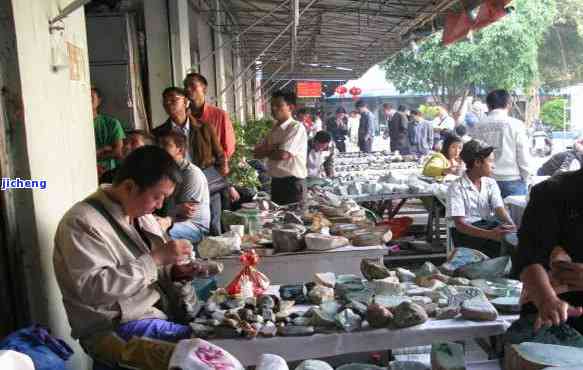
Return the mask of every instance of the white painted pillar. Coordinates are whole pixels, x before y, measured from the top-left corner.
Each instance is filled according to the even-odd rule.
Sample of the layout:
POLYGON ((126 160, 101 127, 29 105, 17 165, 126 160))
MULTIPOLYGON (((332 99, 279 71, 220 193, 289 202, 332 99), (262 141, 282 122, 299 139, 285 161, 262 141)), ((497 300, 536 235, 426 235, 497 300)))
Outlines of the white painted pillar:
MULTIPOLYGON (((217 94, 216 105, 226 111, 228 110, 227 103, 226 91, 223 91, 227 85, 226 78, 225 55, 224 55, 226 49, 222 48, 215 52, 215 62, 216 84, 217 94)), ((225 19, 224 15, 221 11, 220 0, 214 0, 213 3, 217 11, 216 12, 215 16, 217 20, 217 24, 220 27, 225 24, 225 19)), ((222 45, 224 41, 221 33, 217 30, 213 30, 214 36, 214 47, 216 48, 222 45)))
POLYGON ((234 68, 233 75, 238 77, 235 82, 234 86, 235 90, 235 118, 241 122, 245 122, 246 118, 246 112, 245 105, 246 107, 245 96, 245 83, 243 75, 239 76, 243 67, 237 40, 234 44, 238 46, 233 49, 234 64, 234 68))
POLYGON ((216 99, 217 90, 216 89, 215 60, 215 56, 208 56, 213 50, 213 32, 201 14, 196 14, 196 25, 200 58, 199 73, 203 75, 208 80, 207 97, 208 100, 214 103, 216 99))
POLYGON ((175 86, 181 86, 184 78, 191 68, 190 43, 189 7, 187 0, 169 0, 168 3, 169 12, 168 17, 170 25, 170 41, 172 57, 173 82, 175 86))
POLYGON ((164 89, 173 84, 172 75, 172 68, 171 64, 168 25, 168 16, 166 0, 149 0, 143 2, 145 23, 148 73, 149 99, 151 110, 151 120, 152 127, 158 126, 166 120, 167 116, 163 108, 161 95, 164 89))

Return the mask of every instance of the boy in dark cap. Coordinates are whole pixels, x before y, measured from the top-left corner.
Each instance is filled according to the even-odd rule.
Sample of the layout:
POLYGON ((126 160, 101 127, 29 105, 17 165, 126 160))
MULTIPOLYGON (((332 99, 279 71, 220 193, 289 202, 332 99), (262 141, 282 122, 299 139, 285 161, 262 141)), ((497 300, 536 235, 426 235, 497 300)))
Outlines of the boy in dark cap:
POLYGON ((505 208, 497 183, 491 176, 494 168, 494 148, 480 141, 472 140, 464 145, 460 157, 465 162, 467 170, 455 181, 451 184, 448 190, 447 207, 447 217, 451 226, 454 243, 457 247, 466 247, 478 250, 491 257, 496 257, 500 255, 501 243, 507 235, 516 231, 516 227, 505 208))

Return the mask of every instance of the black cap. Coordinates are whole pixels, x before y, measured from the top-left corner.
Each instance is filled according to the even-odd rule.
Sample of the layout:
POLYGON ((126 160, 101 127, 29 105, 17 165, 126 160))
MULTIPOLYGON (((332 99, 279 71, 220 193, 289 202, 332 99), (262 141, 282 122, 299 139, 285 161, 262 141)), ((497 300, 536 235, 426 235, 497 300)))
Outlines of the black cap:
POLYGON ((484 142, 479 140, 474 139, 462 145, 464 146, 460 154, 460 158, 467 164, 471 163, 474 161, 483 159, 488 157, 495 149, 494 147, 490 146, 484 142))
POLYGON ((341 106, 337 108, 336 113, 337 114, 345 114, 347 113, 345 108, 341 106))

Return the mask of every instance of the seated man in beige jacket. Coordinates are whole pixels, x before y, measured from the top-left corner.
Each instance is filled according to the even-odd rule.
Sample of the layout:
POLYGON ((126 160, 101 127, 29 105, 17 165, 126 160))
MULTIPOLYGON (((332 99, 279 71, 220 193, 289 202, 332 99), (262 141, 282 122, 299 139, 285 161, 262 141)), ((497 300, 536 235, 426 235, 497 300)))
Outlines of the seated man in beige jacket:
POLYGON ((162 206, 164 199, 172 194, 176 184, 181 181, 179 168, 173 158, 162 149, 154 146, 145 146, 132 152, 117 171, 112 185, 103 185, 85 200, 74 205, 63 217, 56 232, 54 255, 54 267, 71 327, 73 337, 79 339, 83 347, 97 363, 114 368, 121 363, 142 368, 165 368, 175 341, 191 337, 192 332, 189 326, 170 321, 178 316, 169 317, 174 299, 184 293, 181 289, 193 289, 189 280, 196 276, 208 276, 207 265, 190 261, 192 250, 190 243, 183 240, 169 241, 160 226, 151 213, 162 206), (181 285, 178 281, 187 281, 181 285))

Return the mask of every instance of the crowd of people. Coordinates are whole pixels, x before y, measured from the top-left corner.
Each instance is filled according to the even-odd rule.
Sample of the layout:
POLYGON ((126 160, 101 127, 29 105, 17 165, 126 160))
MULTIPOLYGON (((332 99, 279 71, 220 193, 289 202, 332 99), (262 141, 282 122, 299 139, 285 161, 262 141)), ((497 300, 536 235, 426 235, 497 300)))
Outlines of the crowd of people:
MULTIPOLYGON (((54 266, 74 337, 79 339, 85 350, 106 369, 120 363, 131 350, 128 342, 137 338, 151 338, 172 342, 192 336, 192 329, 161 302, 163 297, 184 297, 193 278, 209 276, 209 266, 193 262, 192 256, 197 244, 207 236, 222 234, 221 214, 227 203, 238 200, 240 196, 234 184, 229 183, 229 161, 235 150, 235 134, 228 113, 208 103, 206 98, 207 80, 197 72, 186 76, 182 87, 167 87, 161 97, 168 119, 149 133, 137 130, 124 133, 120 121, 99 112, 102 96, 98 89, 91 90, 100 186, 95 193, 72 207, 61 220, 55 238, 54 266)), ((445 212, 450 224, 454 244, 479 250, 492 257, 513 253, 515 271, 535 291, 534 302, 542 323, 565 321, 568 304, 582 304, 581 297, 564 300, 556 293, 547 272, 553 248, 562 246, 571 260, 581 260, 578 248, 583 235, 576 226, 583 214, 576 199, 577 187, 583 180, 581 171, 559 176, 548 183, 535 186, 520 231, 520 246, 513 251, 501 242, 517 229, 504 206, 503 199, 511 195, 525 195, 531 171, 528 161, 528 146, 524 124, 510 116, 511 97, 505 90, 495 90, 486 97, 489 113, 467 125, 458 125, 443 106, 434 121, 426 120, 420 112, 401 104, 396 111, 388 104, 383 105, 383 115, 390 140, 390 151, 428 157, 422 174, 440 181, 450 175, 457 177, 449 186, 445 212), (573 228, 560 224, 565 218, 573 228)), ((346 143, 355 140, 361 152, 370 152, 381 127, 364 100, 358 101, 350 114, 341 106, 325 121, 298 109, 294 93, 278 91, 271 96, 272 129, 252 151, 255 159, 264 161, 266 174, 271 178, 271 199, 282 206, 303 203, 307 177, 334 177, 334 160, 336 153, 348 150, 346 143)), ((543 171, 554 172, 575 160, 583 148, 583 141, 577 143, 574 154, 551 160, 543 171)), ((562 270, 556 273, 569 284, 583 269, 578 266, 575 272, 562 270)))

